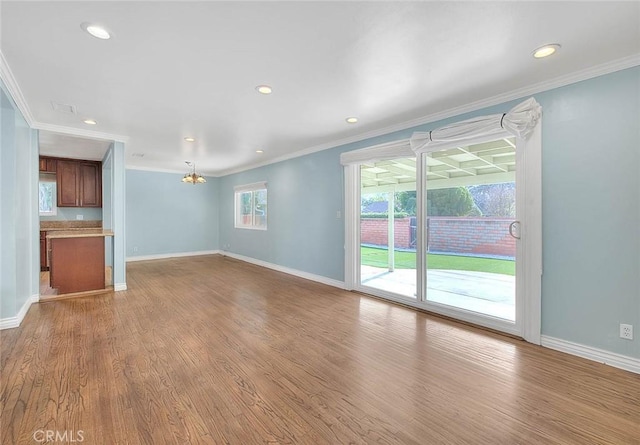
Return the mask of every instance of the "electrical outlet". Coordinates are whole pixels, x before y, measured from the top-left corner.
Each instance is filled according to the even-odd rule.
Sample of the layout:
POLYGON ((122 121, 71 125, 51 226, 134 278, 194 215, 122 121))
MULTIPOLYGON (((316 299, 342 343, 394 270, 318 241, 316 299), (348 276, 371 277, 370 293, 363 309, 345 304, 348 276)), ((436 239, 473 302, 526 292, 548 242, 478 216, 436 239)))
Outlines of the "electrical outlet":
POLYGON ((628 324, 620 324, 620 338, 631 340, 633 340, 633 326, 628 324))
POLYGON ((76 220, 83 220, 84 218, 85 217, 81 214, 77 214, 79 215, 76 215, 76 220))
POLYGON ((134 247, 133 248, 133 252, 136 253, 138 252, 138 247, 136 246, 134 247))

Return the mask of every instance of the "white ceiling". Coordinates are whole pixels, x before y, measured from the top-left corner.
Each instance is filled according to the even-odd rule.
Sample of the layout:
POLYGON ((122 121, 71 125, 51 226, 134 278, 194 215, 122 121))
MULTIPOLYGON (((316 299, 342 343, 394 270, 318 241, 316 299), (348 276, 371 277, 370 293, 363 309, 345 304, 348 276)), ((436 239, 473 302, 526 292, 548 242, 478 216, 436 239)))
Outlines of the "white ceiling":
MULTIPOLYGON (((185 160, 195 161, 200 173, 216 175, 368 135, 384 129, 406 127, 418 119, 554 79, 598 65, 640 55, 640 2, 191 2, 55 2, 2 1, 1 5, 1 50, 17 82, 37 126, 81 133, 88 130, 126 137, 126 166, 182 172, 185 160), (79 27, 82 22, 100 22, 114 34, 106 42, 89 36, 79 27), (534 60, 531 50, 546 43, 561 43, 561 52, 547 59, 534 60), (52 101, 75 106, 77 114, 54 111, 52 101), (270 84, 274 91, 269 97, 258 94, 254 88, 260 84, 270 84), (361 119, 355 126, 344 122, 349 115, 361 119), (90 128, 81 121, 88 117, 99 122, 90 128), (195 144, 183 141, 186 136, 196 137, 195 144)), ((69 145, 52 137, 46 153, 66 156, 69 145)))
POLYGON ((111 144, 111 141, 90 139, 47 131, 39 131, 39 149, 41 155, 46 156, 51 156, 66 157, 76 159, 94 160, 101 161, 104 157, 104 155, 111 144))

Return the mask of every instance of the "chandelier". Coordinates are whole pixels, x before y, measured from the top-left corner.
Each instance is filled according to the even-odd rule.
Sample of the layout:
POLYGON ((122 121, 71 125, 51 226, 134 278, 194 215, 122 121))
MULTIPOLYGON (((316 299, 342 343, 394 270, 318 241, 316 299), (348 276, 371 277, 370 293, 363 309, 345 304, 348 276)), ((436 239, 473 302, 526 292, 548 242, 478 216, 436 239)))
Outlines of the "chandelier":
POLYGON ((192 172, 185 174, 183 178, 182 177, 182 182, 187 183, 197 184, 198 183, 206 183, 206 179, 201 175, 196 173, 195 168, 195 163, 193 163, 189 161, 185 161, 186 165, 192 168, 192 172))

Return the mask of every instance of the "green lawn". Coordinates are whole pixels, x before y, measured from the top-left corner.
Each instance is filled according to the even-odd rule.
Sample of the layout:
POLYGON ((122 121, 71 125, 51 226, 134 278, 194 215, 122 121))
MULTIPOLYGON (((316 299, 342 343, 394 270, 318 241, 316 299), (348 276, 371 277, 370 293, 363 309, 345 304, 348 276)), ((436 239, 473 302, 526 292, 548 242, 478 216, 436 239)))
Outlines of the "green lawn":
MULTIPOLYGON (((473 271, 488 272, 515 276, 515 261, 472 257, 446 255, 432 254, 427 254, 428 269, 466 270, 473 271)), ((377 267, 387 267, 387 263, 388 253, 386 249, 382 249, 366 247, 361 247, 361 259, 362 265, 367 265, 377 267)), ((395 267, 399 269, 416 269, 416 252, 395 251, 395 267)))

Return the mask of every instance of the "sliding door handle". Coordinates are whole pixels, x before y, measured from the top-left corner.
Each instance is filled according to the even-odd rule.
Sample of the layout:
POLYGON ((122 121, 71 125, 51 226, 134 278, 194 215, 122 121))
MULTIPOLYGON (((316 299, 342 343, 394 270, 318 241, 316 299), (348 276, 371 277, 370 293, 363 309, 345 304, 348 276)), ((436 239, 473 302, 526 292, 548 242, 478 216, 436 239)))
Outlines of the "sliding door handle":
POLYGON ((517 239, 521 239, 520 232, 520 221, 513 221, 509 226, 509 233, 513 238, 517 239))

